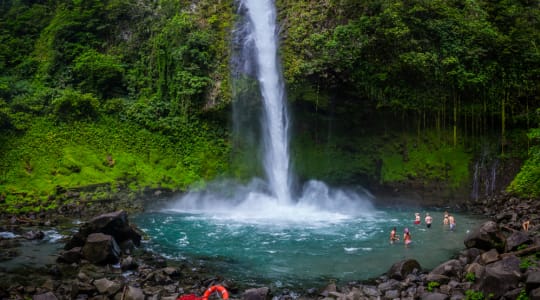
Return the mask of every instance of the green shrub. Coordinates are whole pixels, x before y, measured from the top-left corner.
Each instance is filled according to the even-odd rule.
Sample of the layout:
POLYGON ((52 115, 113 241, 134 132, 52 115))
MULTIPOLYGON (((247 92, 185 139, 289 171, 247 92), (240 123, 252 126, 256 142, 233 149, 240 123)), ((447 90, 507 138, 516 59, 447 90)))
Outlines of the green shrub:
POLYGON ((474 272, 468 272, 465 277, 465 280, 469 282, 475 282, 476 279, 475 274, 474 272))
POLYGON ((526 269, 532 266, 536 265, 536 264, 533 259, 532 259, 528 257, 526 258, 522 258, 520 261, 520 265, 519 265, 521 269, 526 269))
POLYGON ((62 121, 74 121, 84 119, 92 119, 96 117, 99 103, 96 97, 91 94, 84 94, 78 91, 70 89, 67 89, 62 92, 60 96, 54 99, 52 103, 55 117, 62 121))
POLYGON ((468 290, 465 293, 465 299, 468 300, 484 300, 485 298, 484 293, 480 291, 468 290))
POLYGON ((515 299, 518 300, 529 300, 529 297, 528 297, 525 289, 522 289, 518 295, 519 296, 515 299))
POLYGON ((121 61, 120 57, 100 53, 93 49, 89 49, 76 58, 74 62, 73 70, 75 78, 79 81, 79 86, 83 91, 92 93, 99 96, 101 98, 109 98, 118 94, 124 94, 123 89, 123 81, 124 67, 121 61))
POLYGON ((430 293, 431 292, 436 288, 440 286, 440 283, 435 281, 430 281, 428 284, 427 289, 430 293))

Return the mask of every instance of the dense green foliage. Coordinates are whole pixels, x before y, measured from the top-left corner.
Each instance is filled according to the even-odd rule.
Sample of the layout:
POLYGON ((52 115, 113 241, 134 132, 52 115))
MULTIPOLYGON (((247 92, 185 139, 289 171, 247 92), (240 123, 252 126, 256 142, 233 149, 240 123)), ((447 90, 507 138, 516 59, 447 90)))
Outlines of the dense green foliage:
MULTIPOLYGON (((538 142, 540 141, 540 128, 535 128, 530 131, 528 135, 529 139, 535 143, 529 150, 529 155, 520 172, 515 178, 509 187, 509 191, 522 195, 534 197, 540 195, 540 146, 538 142)), ((538 110, 539 114, 540 110, 538 110)))
POLYGON ((215 120, 219 115, 219 107, 230 101, 227 85, 228 38, 233 14, 232 3, 216 4, 212 1, 200 1, 195 8, 190 1, 144 1, 136 2, 124 0, 96 1, 15 1, 3 1, 0 5, 0 92, 1 156, 0 201, 9 209, 24 210, 56 207, 55 195, 56 190, 90 185, 109 184, 127 186, 135 192, 150 187, 162 187, 180 191, 195 183, 211 179, 227 171, 228 152, 227 133, 215 120))
MULTIPOLYGON (((496 137, 497 155, 501 158, 526 157, 527 141, 521 129, 528 130, 538 124, 538 114, 533 113, 538 106, 540 86, 540 9, 537 2, 513 0, 492 2, 480 0, 470 1, 399 1, 283 1, 278 1, 281 18, 284 22, 284 69, 294 103, 307 107, 321 116, 333 115, 337 120, 345 118, 357 126, 356 130, 351 126, 346 133, 371 134, 363 129, 366 125, 374 128, 373 124, 362 120, 379 121, 372 115, 377 114, 388 123, 384 132, 416 131, 418 136, 429 136, 446 148, 460 149, 477 155, 461 155, 460 159, 473 158, 482 153, 486 137, 496 137)), ((381 155, 384 171, 389 165, 391 170, 382 172, 381 180, 397 180, 405 175, 410 178, 432 177, 416 165, 411 172, 403 170, 404 160, 395 154, 386 158, 381 155)), ((529 184, 539 181, 540 176, 528 166, 517 179, 512 190, 528 196, 540 196, 529 184)), ((533 146, 530 150, 530 166, 538 166, 534 158, 539 149, 533 146)), ((452 164, 429 172, 441 172, 435 177, 441 177, 445 169, 458 167, 452 164)), ((424 156, 429 166, 433 156, 424 156)), ((427 148, 426 154, 438 148, 427 148)))
MULTIPOLYGON (((424 183, 443 182, 451 189, 466 185, 471 178, 472 160, 482 152, 485 140, 495 141, 495 155, 503 159, 511 157, 529 158, 509 189, 521 195, 539 196, 540 164, 538 142, 538 96, 540 92, 540 9, 536 1, 436 0, 389 1, 367 0, 286 1, 276 0, 281 25, 283 69, 294 114, 293 151, 296 168, 301 178, 315 177, 337 182, 355 183, 361 178, 382 184, 409 181, 424 183), (529 130, 529 139, 522 133, 529 130)), ((39 207, 55 207, 47 199, 57 188, 107 183, 127 185, 134 190, 160 186, 176 189, 229 172, 243 178, 248 171, 244 166, 230 166, 227 118, 231 101, 231 78, 229 64, 233 47, 231 37, 236 9, 234 0, 166 0, 152 1, 108 0, 70 1, 48 0, 6 0, 0 2, 0 201, 11 207, 15 203, 40 201, 39 207)))

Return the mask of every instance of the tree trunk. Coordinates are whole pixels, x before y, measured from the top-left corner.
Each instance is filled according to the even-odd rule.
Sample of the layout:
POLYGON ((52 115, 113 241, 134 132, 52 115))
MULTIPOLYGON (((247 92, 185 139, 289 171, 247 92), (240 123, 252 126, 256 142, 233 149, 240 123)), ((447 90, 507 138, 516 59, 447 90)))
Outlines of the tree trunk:
POLYGON ((506 116, 506 109, 505 109, 508 92, 505 90, 504 94, 502 98, 501 105, 501 154, 504 154, 504 149, 506 142, 505 130, 506 116))
POLYGON ((457 145, 457 96, 454 92, 453 99, 453 143, 454 149, 457 145))

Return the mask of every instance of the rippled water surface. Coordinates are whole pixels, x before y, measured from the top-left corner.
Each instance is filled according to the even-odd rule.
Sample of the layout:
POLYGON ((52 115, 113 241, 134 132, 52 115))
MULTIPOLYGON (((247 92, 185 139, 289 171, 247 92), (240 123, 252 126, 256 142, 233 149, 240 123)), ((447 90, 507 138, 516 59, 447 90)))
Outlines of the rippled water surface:
MULTIPOLYGON (((218 273, 226 278, 262 284, 272 284, 302 286, 325 283, 331 280, 345 281, 352 280, 364 280, 378 276, 387 271, 393 263, 405 258, 413 258, 419 261, 423 268, 432 268, 456 254, 464 248, 463 241, 467 233, 481 222, 480 218, 464 214, 455 214, 457 227, 454 232, 442 225, 443 211, 430 211, 435 221, 429 230, 424 224, 413 225, 414 211, 405 209, 379 208, 367 214, 355 215, 323 213, 303 215, 303 210, 298 208, 298 218, 259 217, 255 218, 233 216, 223 213, 186 212, 171 210, 149 212, 135 216, 133 221, 152 238, 145 243, 146 247, 171 259, 194 259, 210 260, 218 273), (389 234, 394 225, 401 236, 405 227, 409 228, 413 242, 407 249, 402 243, 389 244, 389 234)), ((295 207, 291 211, 282 214, 294 214, 295 207)), ((423 218, 426 211, 420 211, 423 218)))

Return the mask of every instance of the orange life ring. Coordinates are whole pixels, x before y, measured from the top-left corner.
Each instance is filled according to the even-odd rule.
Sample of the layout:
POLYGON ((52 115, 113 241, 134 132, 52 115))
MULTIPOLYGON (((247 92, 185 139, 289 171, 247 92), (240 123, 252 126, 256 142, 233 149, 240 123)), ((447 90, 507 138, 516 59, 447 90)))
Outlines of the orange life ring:
POLYGON ((219 285, 215 285, 210 287, 203 293, 202 299, 206 299, 207 300, 210 295, 214 292, 217 291, 220 293, 223 300, 227 300, 229 297, 228 291, 223 286, 219 285))

